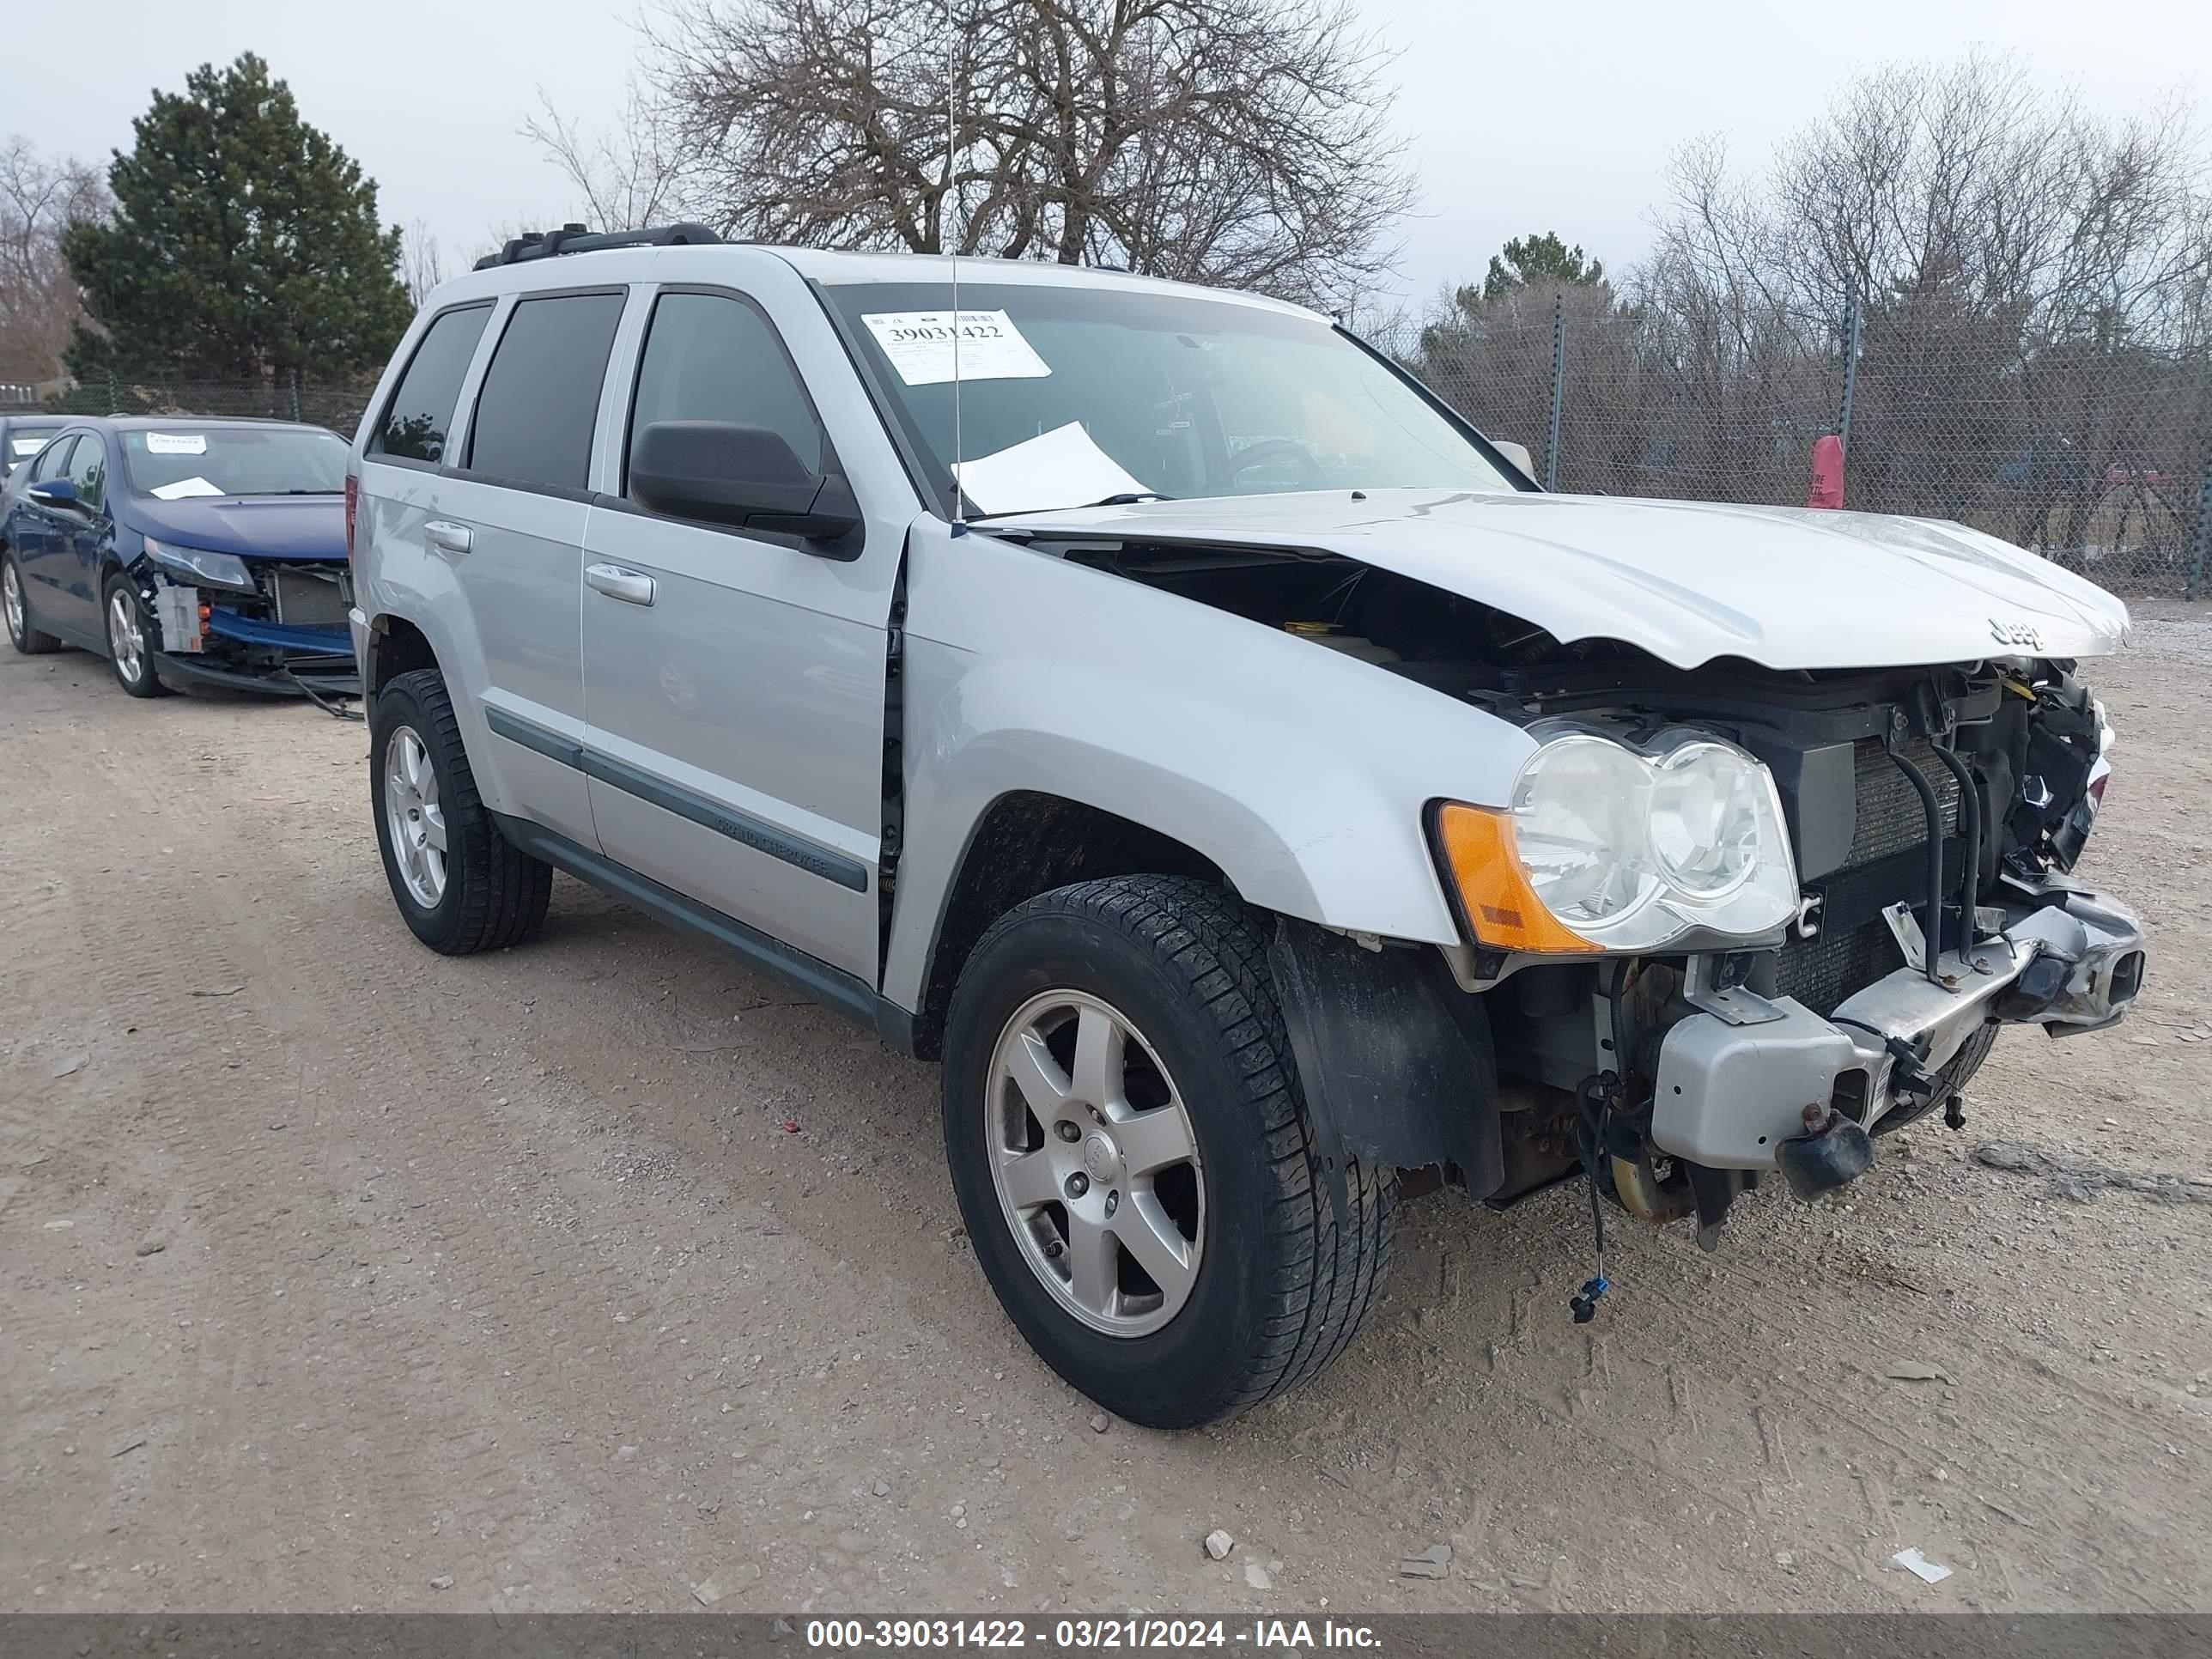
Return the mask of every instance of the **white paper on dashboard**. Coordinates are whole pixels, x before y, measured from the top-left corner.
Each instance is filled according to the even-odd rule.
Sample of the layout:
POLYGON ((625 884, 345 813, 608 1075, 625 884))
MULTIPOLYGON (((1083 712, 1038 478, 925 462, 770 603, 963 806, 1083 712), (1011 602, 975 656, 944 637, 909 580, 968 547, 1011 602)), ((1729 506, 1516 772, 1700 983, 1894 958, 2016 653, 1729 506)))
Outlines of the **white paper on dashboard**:
POLYGON ((167 484, 154 487, 149 493, 161 500, 176 500, 194 497, 219 496, 225 494, 221 489, 202 477, 197 476, 167 484))
MULTIPOLYGON (((912 386, 946 383, 954 380, 954 314, 948 311, 863 313, 862 319, 904 383, 912 386)), ((963 310, 959 312, 958 372, 961 380, 1048 377, 1052 372, 1003 310, 963 310)))
POLYGON ((159 454, 204 454, 207 453, 207 439, 204 434, 167 434, 158 432, 147 432, 146 440, 149 453, 159 454))
POLYGON ((1133 477, 1099 447, 1079 422, 1073 422, 1034 438, 953 467, 964 492, 979 511, 990 514, 1086 505, 1121 494, 1152 494, 1149 487, 1133 477))

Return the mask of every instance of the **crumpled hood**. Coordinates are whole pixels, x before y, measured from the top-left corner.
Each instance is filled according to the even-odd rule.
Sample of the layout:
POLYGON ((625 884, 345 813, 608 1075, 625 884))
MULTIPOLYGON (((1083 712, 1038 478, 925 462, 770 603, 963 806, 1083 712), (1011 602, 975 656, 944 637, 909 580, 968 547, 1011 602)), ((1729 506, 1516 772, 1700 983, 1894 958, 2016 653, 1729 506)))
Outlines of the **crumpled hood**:
POLYGON ((1536 624, 1563 641, 1603 638, 1628 641, 1682 669, 1729 655, 1778 669, 1904 666, 2008 656, 2089 657, 2120 649, 2129 631, 2126 606, 2100 588, 2042 558, 1954 522, 1832 511, 1617 497, 1398 489, 1248 495, 1009 515, 981 527, 1038 535, 1285 546, 1325 550, 1467 597, 1536 624))
POLYGON ((127 515, 133 528, 156 538, 247 557, 341 561, 346 557, 343 497, 333 495, 203 497, 167 501, 141 496, 133 498, 127 515))

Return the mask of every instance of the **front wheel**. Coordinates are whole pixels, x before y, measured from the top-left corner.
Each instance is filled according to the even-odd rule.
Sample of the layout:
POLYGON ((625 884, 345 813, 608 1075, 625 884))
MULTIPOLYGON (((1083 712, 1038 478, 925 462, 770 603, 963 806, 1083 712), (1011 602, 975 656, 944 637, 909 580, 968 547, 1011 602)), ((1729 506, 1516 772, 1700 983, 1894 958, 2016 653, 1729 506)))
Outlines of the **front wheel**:
POLYGON ((1396 1173, 1350 1169, 1341 1213, 1331 1200, 1268 975, 1265 936, 1248 909, 1220 889, 1183 878, 1127 876, 1062 888, 1025 903, 993 926, 961 971, 946 1029, 943 1117, 951 1179, 981 1267, 1022 1335, 1062 1377, 1115 1414, 1155 1428, 1187 1428, 1232 1415, 1314 1376, 1349 1343, 1376 1297, 1395 1235, 1396 1173))
POLYGON ((128 695, 140 699, 164 696, 167 688, 162 684, 154 666, 152 641, 157 635, 134 584, 120 571, 110 574, 104 590, 104 611, 111 668, 118 684, 128 695))

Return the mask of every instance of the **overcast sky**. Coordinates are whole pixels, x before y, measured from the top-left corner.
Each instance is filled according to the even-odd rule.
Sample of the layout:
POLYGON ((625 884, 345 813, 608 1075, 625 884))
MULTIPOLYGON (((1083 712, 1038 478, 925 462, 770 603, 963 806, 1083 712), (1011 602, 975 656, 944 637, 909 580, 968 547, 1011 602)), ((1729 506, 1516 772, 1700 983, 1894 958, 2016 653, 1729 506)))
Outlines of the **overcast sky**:
MULTIPOLYGON (((2212 4, 2204 0, 2146 0, 2109 9, 2068 0, 1680 0, 1671 7, 1608 0, 1561 5, 1449 0, 1360 0, 1383 41, 1400 53, 1391 72, 1401 90, 1388 112, 1422 182, 1422 211, 1403 227, 1402 285, 1423 300, 1444 282, 1474 276, 1508 236, 1549 228, 1619 268, 1644 252, 1669 152, 1700 133, 1724 133, 1737 156, 1752 162, 1820 107, 1835 82, 1856 67, 1890 59, 1952 56, 1978 43, 2015 51, 2049 84, 2074 86, 2096 104, 2123 109, 2180 90, 2212 118, 2212 4)), ((325 129, 378 180, 387 221, 426 223, 441 241, 449 270, 488 246, 492 225, 555 223, 571 204, 562 180, 517 131, 541 86, 564 112, 594 118, 616 108, 635 50, 629 0, 603 8, 527 0, 385 0, 373 7, 302 4, 294 0, 77 0, 10 9, 0 131, 20 131, 46 149, 105 161, 156 88, 179 89, 191 67, 255 50, 293 87, 307 119, 325 129)))

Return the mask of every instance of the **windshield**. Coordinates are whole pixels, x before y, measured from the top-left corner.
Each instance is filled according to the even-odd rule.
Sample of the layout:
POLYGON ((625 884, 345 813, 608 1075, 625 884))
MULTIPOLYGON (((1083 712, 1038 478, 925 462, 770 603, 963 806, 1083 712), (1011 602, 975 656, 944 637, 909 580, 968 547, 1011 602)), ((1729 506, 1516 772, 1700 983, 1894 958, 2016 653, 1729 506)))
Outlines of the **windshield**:
POLYGON ((1235 302, 1121 289, 962 283, 958 452, 955 453, 951 289, 946 284, 850 284, 827 289, 924 442, 955 472, 978 515, 1092 504, 1113 498, 1226 496, 1322 489, 1428 487, 1508 492, 1516 487, 1456 426, 1382 363, 1322 321, 1235 302))
POLYGON ((4 450, 0 452, 0 476, 3 476, 35 456, 62 428, 58 425, 41 427, 15 426, 9 429, 4 450))
POLYGON ((309 428, 198 426, 186 422, 151 429, 131 429, 120 434, 130 486, 137 493, 168 501, 191 497, 342 494, 348 451, 345 441, 331 432, 309 428))

